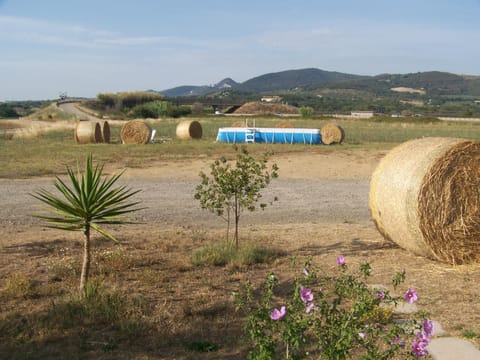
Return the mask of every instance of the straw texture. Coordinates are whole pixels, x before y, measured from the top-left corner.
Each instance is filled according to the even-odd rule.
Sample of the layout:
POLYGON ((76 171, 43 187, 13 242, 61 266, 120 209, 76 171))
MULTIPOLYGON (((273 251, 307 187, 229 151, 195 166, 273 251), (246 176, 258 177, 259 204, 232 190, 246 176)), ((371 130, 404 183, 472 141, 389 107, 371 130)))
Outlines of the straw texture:
POLYGON ((108 122, 108 121, 103 120, 99 122, 99 123, 101 130, 102 142, 105 143, 110 143, 110 126, 108 122))
POLYGON ((391 150, 380 162, 373 174, 371 180, 369 204, 373 219, 379 231, 387 238, 413 253, 452 264, 474 263, 480 261, 480 200, 478 196, 480 185, 480 142, 451 138, 424 138, 407 142, 391 150))
POLYGON ((132 120, 124 124, 121 130, 121 137, 122 143, 127 144, 146 144, 150 141, 152 132, 152 128, 145 122, 141 120, 132 120))
POLYGON ((344 131, 341 127, 335 124, 330 123, 323 126, 320 131, 322 143, 328 145, 336 143, 341 143, 344 139, 345 136, 344 131))
POLYGON ((86 121, 78 121, 75 130, 74 137, 76 144, 81 144, 102 143, 102 137, 100 125, 96 122, 86 121))
POLYGON ((177 125, 176 130, 176 134, 177 138, 182 140, 197 139, 201 139, 203 134, 202 128, 200 123, 197 121, 182 121, 177 125))

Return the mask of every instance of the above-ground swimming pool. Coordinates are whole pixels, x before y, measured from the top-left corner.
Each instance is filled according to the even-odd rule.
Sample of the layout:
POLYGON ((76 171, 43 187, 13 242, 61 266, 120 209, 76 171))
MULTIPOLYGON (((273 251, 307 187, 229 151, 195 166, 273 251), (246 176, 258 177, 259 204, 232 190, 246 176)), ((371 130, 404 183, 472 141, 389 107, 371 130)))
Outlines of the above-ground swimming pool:
POLYGON ((220 142, 233 143, 273 143, 292 144, 296 143, 311 144, 320 144, 321 140, 320 129, 284 128, 260 128, 230 127, 220 128, 216 140, 220 142))

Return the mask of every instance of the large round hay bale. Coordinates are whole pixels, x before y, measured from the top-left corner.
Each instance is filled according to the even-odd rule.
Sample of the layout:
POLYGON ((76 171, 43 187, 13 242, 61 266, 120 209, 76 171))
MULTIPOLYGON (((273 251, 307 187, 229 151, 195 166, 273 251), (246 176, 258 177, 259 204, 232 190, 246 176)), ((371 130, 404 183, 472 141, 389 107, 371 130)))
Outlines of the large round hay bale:
POLYGON ((202 128, 201 124, 197 121, 182 121, 177 125, 176 130, 176 134, 177 138, 182 140, 197 139, 201 139, 203 134, 202 128))
POLYGON ((101 129, 102 141, 105 143, 110 143, 110 127, 108 121, 103 120, 99 122, 99 124, 101 129))
POLYGON ((127 144, 146 144, 150 142, 152 134, 152 128, 147 123, 142 120, 130 120, 122 126, 120 137, 121 136, 122 143, 127 144))
POLYGON ((96 122, 88 121, 78 121, 75 130, 74 136, 76 144, 81 144, 102 143, 102 137, 100 125, 96 122))
POLYGON ((340 143, 344 140, 345 136, 344 131, 341 127, 335 124, 330 123, 323 126, 320 131, 322 143, 328 145, 336 143, 340 143))
POLYGON ((480 198, 479 194, 480 184, 480 142, 451 138, 424 138, 407 142, 391 150, 381 161, 372 175, 369 202, 372 217, 379 231, 387 238, 413 253, 452 264, 462 264, 480 262, 480 198))

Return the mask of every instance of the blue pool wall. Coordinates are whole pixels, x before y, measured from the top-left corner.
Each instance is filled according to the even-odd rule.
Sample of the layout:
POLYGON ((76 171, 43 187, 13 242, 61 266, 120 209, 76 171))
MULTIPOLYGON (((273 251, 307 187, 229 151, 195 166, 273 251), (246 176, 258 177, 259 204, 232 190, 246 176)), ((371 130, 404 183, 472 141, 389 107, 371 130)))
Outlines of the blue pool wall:
POLYGON ((273 143, 292 144, 296 143, 307 144, 321 144, 321 139, 320 130, 316 129, 283 128, 254 128, 254 129, 230 127, 231 128, 220 128, 216 140, 220 142, 233 143, 246 143, 246 135, 250 130, 254 135, 254 143, 273 143))

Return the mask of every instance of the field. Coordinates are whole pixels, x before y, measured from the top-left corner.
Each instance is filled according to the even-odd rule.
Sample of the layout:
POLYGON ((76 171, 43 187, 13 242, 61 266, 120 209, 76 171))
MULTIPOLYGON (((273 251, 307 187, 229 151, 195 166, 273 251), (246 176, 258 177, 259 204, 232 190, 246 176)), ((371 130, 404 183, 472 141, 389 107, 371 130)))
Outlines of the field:
MULTIPOLYGON (((405 268, 407 276, 405 287, 415 288, 419 294, 418 308, 440 323, 446 332, 454 336, 466 337, 480 347, 479 265, 453 267, 410 254, 382 237, 371 221, 368 206, 369 179, 380 159, 396 144, 409 139, 424 136, 454 136, 480 139, 480 128, 478 124, 426 121, 365 121, 337 120, 346 132, 345 144, 332 146, 277 145, 249 145, 252 154, 274 151, 271 159, 280 166, 279 176, 264 193, 265 200, 278 196, 278 200, 264 211, 242 214, 239 240, 248 248, 259 244, 267 250, 264 257, 218 265, 199 263, 196 252, 225 238, 225 223, 214 215, 202 210, 193 195, 200 170, 207 171, 210 163, 220 155, 233 156, 232 146, 214 142, 217 127, 227 126, 236 119, 201 118, 205 138, 199 141, 175 141, 175 120, 163 120, 151 122, 157 132, 156 143, 143 146, 119 144, 119 125, 112 125, 112 144, 74 145, 72 126, 52 131, 40 131, 31 136, 0 138, 0 227, 2 234, 0 241, 0 358, 5 359, 245 359, 249 345, 243 336, 244 316, 236 312, 232 295, 248 280, 258 289, 269 272, 274 270, 284 287, 302 270, 302 265, 309 256, 327 275, 335 273, 335 256, 344 255, 350 268, 369 261, 373 269, 371 283, 389 285, 394 274, 405 268), (76 298, 82 247, 82 234, 48 229, 31 215, 38 204, 29 194, 41 187, 51 189, 53 176, 65 174, 65 165, 73 166, 91 152, 95 161, 103 162, 108 174, 126 170, 121 181, 141 191, 136 198, 147 208, 131 217, 141 223, 111 229, 122 240, 119 246, 98 237, 94 238, 93 282, 88 303, 81 303, 76 298)), ((319 127, 330 120, 288 119, 297 127, 319 127)), ((278 119, 258 118, 256 126, 272 126, 278 119)))

